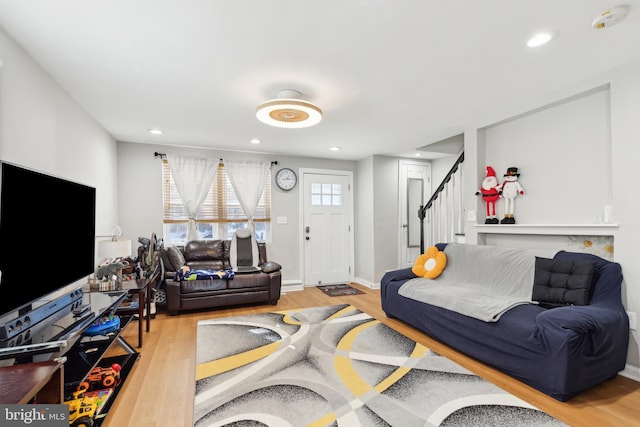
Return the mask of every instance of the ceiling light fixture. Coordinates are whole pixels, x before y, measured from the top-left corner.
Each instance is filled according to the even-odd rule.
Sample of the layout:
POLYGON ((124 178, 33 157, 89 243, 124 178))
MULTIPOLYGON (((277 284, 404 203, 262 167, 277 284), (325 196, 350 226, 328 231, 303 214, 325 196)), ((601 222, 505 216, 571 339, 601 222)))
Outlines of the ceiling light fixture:
POLYGON ((256 116, 261 122, 272 126, 284 128, 303 128, 312 126, 318 124, 322 119, 322 112, 320 108, 309 102, 300 99, 301 93, 295 90, 288 89, 279 91, 278 98, 263 103, 257 107, 256 116))
POLYGON ((159 135, 163 134, 162 130, 153 128, 151 129, 149 129, 148 132, 155 135, 159 135))
POLYGON ((592 23, 592 27, 595 29, 600 29, 607 28, 611 26, 616 24, 626 17, 628 10, 628 6, 619 6, 603 11, 592 23))
POLYGON ((261 140, 257 138, 254 138, 250 140, 250 141, 251 144, 255 144, 256 145, 261 143, 261 140))

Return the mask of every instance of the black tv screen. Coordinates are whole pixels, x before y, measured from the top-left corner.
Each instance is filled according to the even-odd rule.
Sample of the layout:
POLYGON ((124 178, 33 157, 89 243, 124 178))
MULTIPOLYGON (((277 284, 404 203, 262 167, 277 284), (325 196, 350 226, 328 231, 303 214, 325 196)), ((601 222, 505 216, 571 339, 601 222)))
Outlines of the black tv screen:
POLYGON ((6 162, 1 162, 0 191, 0 317, 14 310, 27 310, 31 304, 61 288, 72 284, 92 273, 95 268, 95 218, 96 192, 95 188, 6 162))

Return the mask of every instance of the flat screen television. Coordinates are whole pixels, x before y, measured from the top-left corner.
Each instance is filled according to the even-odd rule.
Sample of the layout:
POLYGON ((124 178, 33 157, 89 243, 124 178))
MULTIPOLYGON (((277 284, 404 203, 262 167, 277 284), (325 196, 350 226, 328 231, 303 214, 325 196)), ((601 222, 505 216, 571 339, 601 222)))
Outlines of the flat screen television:
POLYGON ((95 234, 96 192, 95 188, 0 160, 1 173, 0 179, 0 319, 14 311, 22 313, 36 306, 37 302, 65 287, 69 287, 95 270, 95 234))

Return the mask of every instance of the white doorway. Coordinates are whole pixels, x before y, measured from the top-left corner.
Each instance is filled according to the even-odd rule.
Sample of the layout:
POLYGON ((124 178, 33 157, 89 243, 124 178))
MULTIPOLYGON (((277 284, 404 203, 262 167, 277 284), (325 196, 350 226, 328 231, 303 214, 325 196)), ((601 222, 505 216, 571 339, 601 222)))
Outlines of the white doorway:
POLYGON ((349 171, 318 170, 312 169, 300 169, 301 181, 300 203, 301 221, 302 226, 300 236, 302 242, 301 261, 303 268, 304 285, 314 285, 351 282, 353 278, 353 249, 354 245, 353 226, 353 174, 349 171))
POLYGON ((420 255, 420 222, 418 216, 419 207, 427 203, 432 194, 431 183, 431 164, 426 162, 419 162, 408 160, 399 160, 399 224, 400 230, 399 235, 398 268, 412 267, 416 258, 420 255))

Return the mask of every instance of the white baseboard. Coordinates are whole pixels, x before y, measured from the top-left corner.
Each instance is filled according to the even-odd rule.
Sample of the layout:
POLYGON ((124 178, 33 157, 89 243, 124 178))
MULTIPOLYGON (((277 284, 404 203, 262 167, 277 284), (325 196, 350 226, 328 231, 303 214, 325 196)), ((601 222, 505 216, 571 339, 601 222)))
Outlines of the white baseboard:
POLYGON ((282 294, 286 294, 286 292, 293 291, 300 291, 304 290, 304 287, 301 280, 294 279, 292 280, 284 280, 282 281, 281 292, 282 294))
POLYGON ((624 376, 633 380, 636 381, 640 382, 640 367, 637 367, 632 365, 626 364, 624 370, 620 372, 620 375, 624 376))
POLYGON ((380 289, 380 284, 378 283, 372 283, 363 279, 359 278, 354 278, 354 282, 371 289, 380 289))

